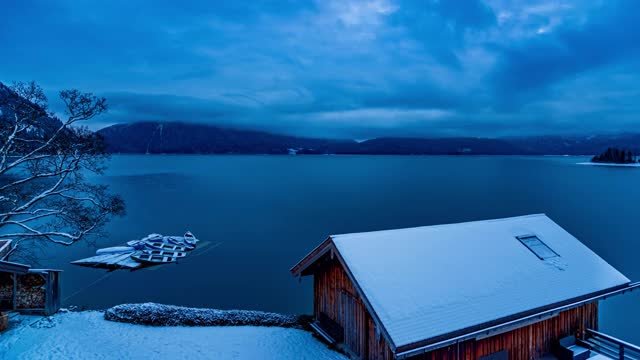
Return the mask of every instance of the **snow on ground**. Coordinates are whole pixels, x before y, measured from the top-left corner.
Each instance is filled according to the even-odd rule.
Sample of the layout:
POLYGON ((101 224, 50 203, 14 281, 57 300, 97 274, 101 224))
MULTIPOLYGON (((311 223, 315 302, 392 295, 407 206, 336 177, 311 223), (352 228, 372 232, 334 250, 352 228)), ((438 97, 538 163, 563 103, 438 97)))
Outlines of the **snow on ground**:
POLYGON ((60 313, 29 326, 28 321, 0 335, 0 360, 19 359, 154 359, 312 359, 347 360, 344 356, 332 350, 314 338, 311 333, 298 329, 275 327, 238 326, 208 327, 164 327, 137 325, 107 321, 101 311, 76 312, 60 313))

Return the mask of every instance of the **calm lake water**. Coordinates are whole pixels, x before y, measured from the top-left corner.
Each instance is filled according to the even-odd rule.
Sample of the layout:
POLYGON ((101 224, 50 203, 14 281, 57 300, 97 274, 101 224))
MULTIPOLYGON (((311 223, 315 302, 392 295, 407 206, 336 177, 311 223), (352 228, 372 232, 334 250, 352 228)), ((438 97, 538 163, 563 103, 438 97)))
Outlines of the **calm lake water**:
MULTIPOLYGON (((300 283, 289 274, 288 269, 330 234, 377 230, 515 216, 532 213, 545 213, 631 279, 640 281, 640 240, 638 236, 640 205, 640 170, 576 165, 585 158, 567 157, 290 156, 113 156, 105 181, 127 201, 127 216, 112 222, 107 228, 108 238, 99 240, 96 245, 78 244, 71 248, 51 248, 43 258, 43 265, 63 269, 63 303, 89 308, 104 308, 118 303, 147 301, 203 307, 254 309, 287 313, 310 313, 312 309, 312 282, 307 279, 300 283), (105 271, 68 265, 69 261, 94 255, 96 248, 120 244, 153 232, 177 235, 188 229, 212 244, 179 264, 135 272, 117 271, 105 276, 105 271)), ((601 329, 629 341, 640 343, 640 291, 601 302, 601 329)))

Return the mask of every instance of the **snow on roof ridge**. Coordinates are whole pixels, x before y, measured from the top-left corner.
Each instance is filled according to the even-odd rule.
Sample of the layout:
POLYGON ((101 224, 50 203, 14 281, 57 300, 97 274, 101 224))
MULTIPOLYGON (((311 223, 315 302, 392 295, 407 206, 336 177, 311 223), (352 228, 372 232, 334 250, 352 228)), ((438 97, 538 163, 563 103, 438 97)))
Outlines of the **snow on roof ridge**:
POLYGON ((439 228, 453 226, 467 225, 483 223, 487 223, 507 221, 519 219, 528 218, 545 217, 551 219, 544 213, 533 213, 535 214, 530 214, 510 217, 480 220, 476 220, 453 223, 419 226, 403 228, 399 228, 379 230, 368 231, 348 233, 338 234, 334 234, 329 236, 330 238, 350 236, 351 235, 359 235, 376 233, 395 232, 395 231, 430 228, 439 228))

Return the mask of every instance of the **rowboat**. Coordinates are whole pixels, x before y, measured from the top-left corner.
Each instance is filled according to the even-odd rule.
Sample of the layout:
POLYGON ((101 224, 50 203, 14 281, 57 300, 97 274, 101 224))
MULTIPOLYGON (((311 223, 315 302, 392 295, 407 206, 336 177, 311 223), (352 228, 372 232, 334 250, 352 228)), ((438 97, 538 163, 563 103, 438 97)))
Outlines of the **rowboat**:
POLYGON ((186 256, 186 252, 176 251, 153 250, 144 250, 140 253, 147 255, 169 256, 177 258, 182 258, 186 256))
POLYGON ((127 241, 126 245, 100 249, 96 250, 96 256, 79 260, 72 262, 73 264, 82 266, 106 268, 110 270, 121 269, 128 269, 133 270, 150 266, 171 263, 176 263, 179 258, 184 258, 188 252, 195 249, 196 244, 199 240, 188 230, 183 236, 165 236, 155 233, 150 234, 141 239, 127 241))
POLYGON ((171 236, 167 237, 166 238, 166 239, 169 243, 180 246, 184 247, 185 249, 189 251, 195 249, 195 244, 190 243, 185 241, 183 237, 171 236))
POLYGON ((129 246, 132 247, 137 250, 140 250, 146 248, 146 241, 142 240, 131 240, 126 243, 128 247, 129 246))
POLYGON ((189 231, 187 231, 184 235, 184 241, 195 246, 196 244, 199 240, 189 231))
POLYGON ((174 263, 178 260, 176 257, 165 254, 153 254, 142 251, 131 253, 130 257, 135 260, 141 263, 158 264, 170 263, 174 263))
POLYGON ((182 252, 186 250, 192 250, 185 246, 181 246, 173 244, 161 242, 145 242, 147 248, 152 248, 157 250, 161 250, 177 252, 182 252))
POLYGON ((196 246, 196 242, 198 241, 192 233, 188 231, 184 236, 163 236, 159 234, 150 234, 144 238, 139 240, 132 240, 127 242, 127 245, 133 247, 138 250, 143 250, 150 247, 164 250, 179 251, 188 250, 186 251, 194 250, 196 246), (173 247, 177 245, 177 249, 173 247))
POLYGON ((96 251, 96 255, 113 254, 120 253, 124 253, 131 252, 135 251, 135 248, 130 246, 115 246, 117 247, 112 247, 99 249, 96 251))

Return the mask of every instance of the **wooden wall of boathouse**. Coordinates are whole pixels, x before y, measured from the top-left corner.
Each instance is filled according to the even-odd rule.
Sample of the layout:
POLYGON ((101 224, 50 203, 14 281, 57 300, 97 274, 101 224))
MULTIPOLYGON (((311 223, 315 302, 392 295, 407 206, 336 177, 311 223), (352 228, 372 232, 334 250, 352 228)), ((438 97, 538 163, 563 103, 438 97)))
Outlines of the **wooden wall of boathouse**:
POLYGON ((327 317, 344 329, 343 343, 353 354, 363 359, 390 360, 394 359, 393 353, 382 336, 376 330, 373 319, 366 309, 360 297, 357 293, 347 274, 338 260, 327 255, 319 261, 317 269, 314 273, 314 313, 317 319, 323 319, 327 317))
POLYGON ((578 332, 587 328, 598 329, 598 302, 593 302, 562 312, 555 317, 494 336, 479 340, 472 340, 453 345, 411 358, 411 360, 473 360, 496 353, 503 350, 508 350, 508 359, 521 360, 537 359, 550 352, 559 339, 567 336, 574 335, 578 332))
MULTIPOLYGON (((327 255, 318 261, 314 270, 314 313, 321 326, 339 340, 349 352, 361 359, 382 360, 394 360, 394 355, 387 343, 376 327, 363 302, 338 259, 327 255), (330 330, 332 328, 341 329, 340 334, 330 330)), ((415 356, 410 359, 423 360, 473 360, 502 351, 507 350, 509 359, 516 360, 536 359, 552 350, 552 346, 561 338, 571 335, 586 328, 598 329, 598 302, 593 302, 563 312, 552 318, 532 324, 498 335, 479 340, 470 340, 415 356)))

